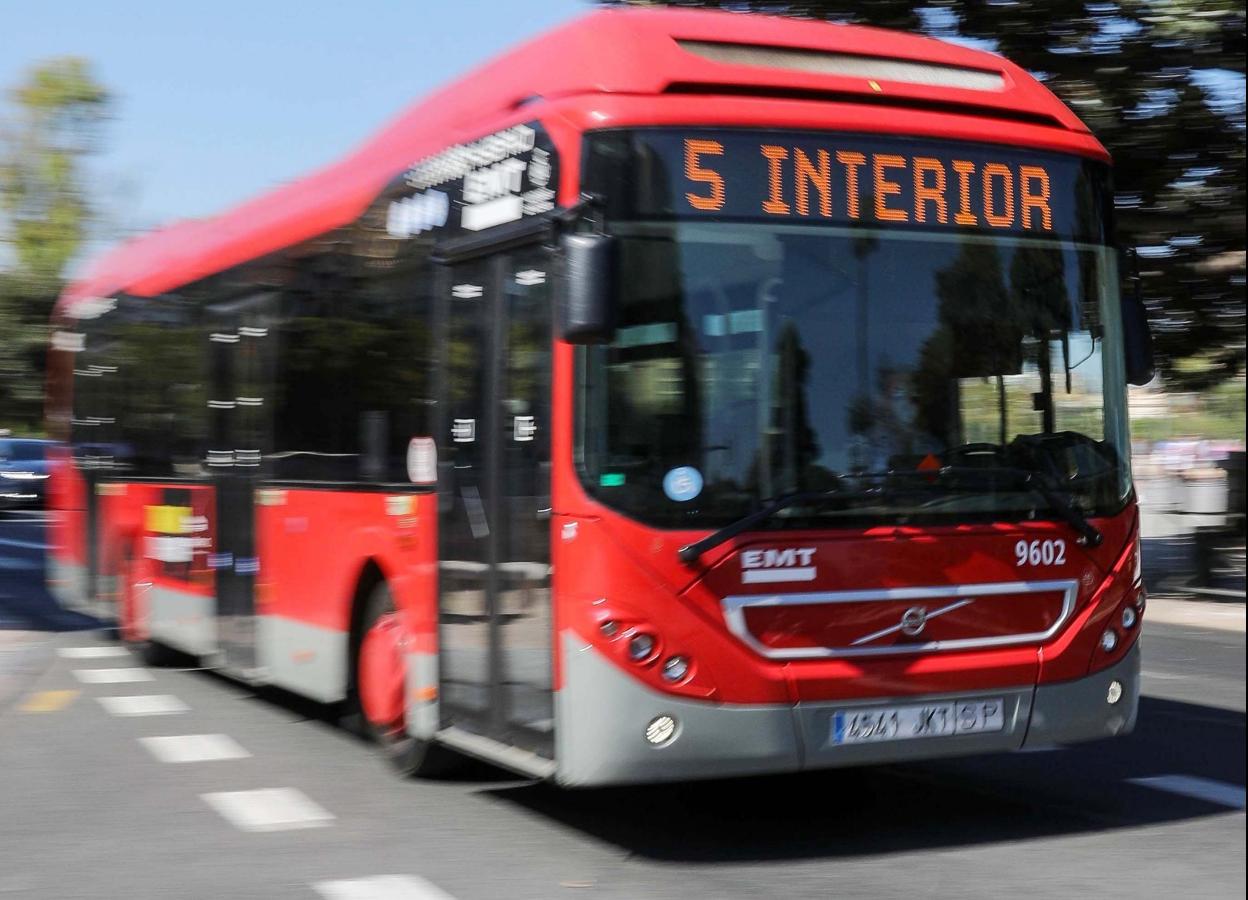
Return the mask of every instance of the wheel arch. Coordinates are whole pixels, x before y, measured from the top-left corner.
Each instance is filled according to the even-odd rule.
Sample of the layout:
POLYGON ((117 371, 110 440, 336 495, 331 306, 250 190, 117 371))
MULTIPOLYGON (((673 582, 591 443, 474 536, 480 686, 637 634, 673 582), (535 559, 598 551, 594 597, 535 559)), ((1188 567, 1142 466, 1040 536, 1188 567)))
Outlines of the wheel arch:
POLYGON ((369 556, 361 564, 354 580, 354 588, 350 606, 348 630, 348 657, 346 693, 349 698, 355 689, 359 649, 363 636, 364 617, 369 598, 378 585, 390 582, 380 560, 374 556, 369 556))

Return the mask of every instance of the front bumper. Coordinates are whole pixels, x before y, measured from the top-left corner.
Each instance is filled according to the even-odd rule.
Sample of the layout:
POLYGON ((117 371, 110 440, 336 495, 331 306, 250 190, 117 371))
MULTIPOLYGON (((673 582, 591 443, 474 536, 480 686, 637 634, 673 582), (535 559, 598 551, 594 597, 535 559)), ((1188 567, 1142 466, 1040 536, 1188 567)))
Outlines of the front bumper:
POLYGON ((684 700, 654 692, 628 676, 589 646, 563 635, 563 687, 557 694, 557 782, 571 787, 700 779, 905 761, 1016 750, 1023 747, 1085 741, 1128 733, 1134 726, 1138 704, 1140 652, 1137 644, 1117 665, 1076 682, 1000 689, 969 694, 911 696, 848 702, 801 703, 794 705, 727 705, 684 700), (832 744, 831 717, 836 710, 954 699, 1002 698, 1005 727, 997 732, 846 746, 832 744), (648 723, 661 714, 671 716, 679 723, 675 737, 663 746, 649 745, 644 736, 648 723), (1122 696, 1115 705, 1107 703, 1107 690, 1113 679, 1123 684, 1122 696))
POLYGON ((1117 664, 1087 677, 1073 681, 1036 687, 1030 726, 1024 745, 1029 747, 1075 743, 1129 734, 1134 728, 1137 716, 1140 684, 1141 653, 1138 638, 1136 643, 1117 664), (1109 704, 1107 699, 1110 683, 1117 680, 1122 688, 1121 698, 1114 704, 1109 704))

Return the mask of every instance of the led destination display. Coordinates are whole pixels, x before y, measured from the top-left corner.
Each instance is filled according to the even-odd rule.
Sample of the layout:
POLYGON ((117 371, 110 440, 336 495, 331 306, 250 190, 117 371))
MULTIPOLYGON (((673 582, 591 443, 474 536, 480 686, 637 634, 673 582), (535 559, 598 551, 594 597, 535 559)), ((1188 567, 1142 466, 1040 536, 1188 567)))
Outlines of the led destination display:
POLYGON ((601 135, 591 163, 631 164, 632 210, 614 209, 624 217, 720 218, 738 220, 784 220, 934 229, 962 229, 1103 242, 1103 211, 1097 208, 1097 182, 1106 177, 1104 166, 1075 157, 989 145, 909 140, 829 133, 814 134, 772 131, 656 130, 601 135))

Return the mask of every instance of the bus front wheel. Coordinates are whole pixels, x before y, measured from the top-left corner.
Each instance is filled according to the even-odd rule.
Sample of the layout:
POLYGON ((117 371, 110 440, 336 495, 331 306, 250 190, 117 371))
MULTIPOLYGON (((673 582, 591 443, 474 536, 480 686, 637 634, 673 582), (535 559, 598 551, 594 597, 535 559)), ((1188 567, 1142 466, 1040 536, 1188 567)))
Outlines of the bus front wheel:
POLYGON ((439 744, 412 736, 407 731, 405 699, 406 685, 406 658, 401 621, 388 585, 383 582, 375 587, 366 601, 359 643, 355 656, 355 680, 352 694, 353 718, 357 719, 364 735, 376 743, 393 766, 404 775, 436 777, 446 774, 455 768, 460 760, 457 754, 439 744))

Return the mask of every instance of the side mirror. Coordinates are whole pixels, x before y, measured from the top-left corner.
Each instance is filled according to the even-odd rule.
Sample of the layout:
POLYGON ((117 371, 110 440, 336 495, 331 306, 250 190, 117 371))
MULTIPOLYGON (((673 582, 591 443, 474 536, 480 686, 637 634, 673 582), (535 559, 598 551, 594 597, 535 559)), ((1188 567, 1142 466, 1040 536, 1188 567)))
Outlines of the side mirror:
POLYGON ((1151 331, 1141 291, 1141 280, 1138 269, 1138 257, 1132 249, 1124 254, 1124 261, 1131 280, 1131 291, 1124 291, 1121 306, 1127 383, 1133 385, 1145 385, 1154 379, 1156 371, 1151 331))
POLYGON ((618 283, 615 270, 615 241, 611 236, 599 233, 568 233, 561 238, 564 267, 563 288, 558 310, 559 337, 572 344, 592 344, 609 342, 613 336, 615 324, 615 288, 618 283))

